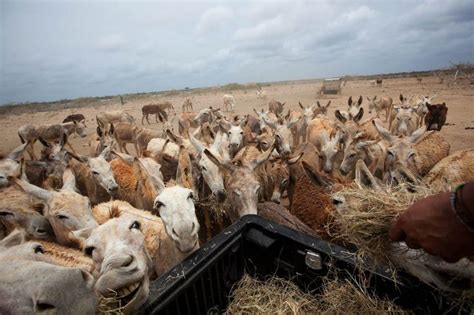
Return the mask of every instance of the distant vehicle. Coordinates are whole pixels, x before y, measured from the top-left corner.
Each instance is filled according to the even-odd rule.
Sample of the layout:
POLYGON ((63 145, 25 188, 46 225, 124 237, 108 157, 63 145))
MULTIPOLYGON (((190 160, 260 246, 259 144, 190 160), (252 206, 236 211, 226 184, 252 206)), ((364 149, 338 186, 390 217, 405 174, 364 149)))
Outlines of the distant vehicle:
POLYGON ((320 95, 333 94, 340 94, 341 92, 341 88, 342 82, 341 78, 331 78, 329 79, 324 79, 323 81, 323 85, 320 90, 319 93, 320 95))

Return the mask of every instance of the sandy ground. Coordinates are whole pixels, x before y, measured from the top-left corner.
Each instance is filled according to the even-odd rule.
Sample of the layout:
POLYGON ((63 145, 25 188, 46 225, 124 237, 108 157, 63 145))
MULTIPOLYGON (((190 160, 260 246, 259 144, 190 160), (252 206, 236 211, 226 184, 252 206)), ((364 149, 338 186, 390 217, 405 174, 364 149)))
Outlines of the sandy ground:
MULTIPOLYGON (((474 148, 474 130, 464 128, 469 127, 474 127, 474 86, 462 85, 451 87, 438 83, 437 78, 423 78, 423 84, 417 83, 415 78, 395 79, 384 80, 384 87, 372 87, 369 80, 349 81, 342 91, 342 95, 323 97, 315 95, 321 85, 320 83, 299 83, 280 85, 274 85, 264 88, 268 99, 258 99, 254 90, 237 90, 232 92, 236 100, 236 114, 253 113, 252 108, 260 109, 267 108, 268 101, 272 98, 287 103, 286 108, 299 109, 298 100, 305 104, 311 104, 316 100, 320 100, 322 104, 326 104, 329 99, 332 101, 328 115, 333 118, 335 109, 347 109, 347 100, 350 95, 357 99, 360 94, 364 97, 363 107, 367 110, 367 101, 366 96, 391 96, 397 103, 399 94, 402 93, 408 97, 438 94, 435 103, 446 102, 449 109, 447 121, 450 125, 443 127, 442 133, 450 143, 452 152, 467 148, 474 148)), ((192 96, 195 111, 208 106, 221 107, 223 93, 211 91, 198 93, 184 94, 170 97, 152 96, 146 97, 140 96, 138 100, 131 99, 123 106, 119 103, 112 105, 103 105, 99 100, 91 103, 90 107, 77 109, 55 110, 48 112, 27 113, 19 115, 0 115, 0 121, 1 133, 0 152, 5 154, 21 143, 17 134, 18 128, 25 124, 37 124, 60 123, 68 115, 72 113, 82 113, 87 119, 87 135, 94 135, 96 127, 95 116, 100 111, 116 109, 123 109, 130 113, 137 118, 137 124, 141 127, 141 107, 146 104, 168 100, 174 104, 178 113, 181 112, 181 106, 187 94, 192 96)), ((72 137, 71 141, 76 151, 82 154, 88 154, 87 138, 72 137)), ((154 129, 160 129, 161 125, 154 123, 146 127, 154 129)), ((40 150, 39 142, 36 146, 36 151, 40 150)), ((367 111, 363 119, 369 117, 367 111)), ((129 145, 131 153, 134 149, 129 145)))

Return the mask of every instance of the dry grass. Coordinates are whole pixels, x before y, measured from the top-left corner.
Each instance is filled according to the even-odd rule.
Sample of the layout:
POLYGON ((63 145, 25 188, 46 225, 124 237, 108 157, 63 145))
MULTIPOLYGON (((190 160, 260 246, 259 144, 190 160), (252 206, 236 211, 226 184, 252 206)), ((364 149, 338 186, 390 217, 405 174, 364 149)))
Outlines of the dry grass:
MULTIPOLYGON (((416 187, 416 192, 412 193, 406 192, 404 185, 391 188, 386 194, 368 189, 362 189, 354 186, 345 188, 336 194, 344 198, 346 204, 350 205, 343 210, 334 212, 333 219, 328 227, 331 232, 331 236, 337 241, 353 244, 357 247, 356 255, 359 259, 369 257, 377 263, 381 263, 389 267, 395 279, 398 268, 391 262, 389 249, 392 242, 388 236, 389 229, 399 214, 405 210, 416 201, 420 199, 436 193, 443 190, 439 188, 420 186, 416 187)), ((474 309, 474 292, 470 290, 456 293, 445 292, 433 286, 433 291, 437 298, 446 300, 451 307, 462 309, 474 309)))
POLYGON ((261 281, 253 278, 248 275, 244 275, 242 279, 238 282, 232 293, 232 301, 227 309, 226 314, 378 314, 382 313, 387 314, 394 314, 407 313, 394 304, 393 302, 372 297, 360 286, 351 280, 323 279, 323 289, 320 294, 312 295, 301 291, 293 282, 283 279, 274 277, 270 278, 265 281, 261 281))
POLYGON ((216 198, 215 196, 211 195, 209 196, 201 199, 197 201, 196 202, 196 206, 202 209, 206 209, 214 218, 226 216, 229 212, 231 208, 227 198, 225 202, 219 203, 216 198))
POLYGON ((354 186, 348 186, 339 191, 337 195, 344 198, 347 205, 351 205, 342 211, 337 211, 333 213, 333 219, 328 227, 330 234, 335 240, 350 243, 356 245, 358 249, 358 256, 364 257, 369 256, 382 263, 388 263, 389 261, 387 254, 391 242, 388 237, 388 232, 392 224, 398 215, 405 210, 417 200, 436 193, 436 189, 423 186, 416 187, 416 193, 407 193, 404 184, 393 188, 387 193, 383 193, 368 189, 364 189, 354 186))
POLYGON ((124 314, 120 299, 118 299, 115 290, 114 292, 114 296, 109 297, 105 297, 101 295, 99 295, 96 314, 107 315, 120 315, 124 314))

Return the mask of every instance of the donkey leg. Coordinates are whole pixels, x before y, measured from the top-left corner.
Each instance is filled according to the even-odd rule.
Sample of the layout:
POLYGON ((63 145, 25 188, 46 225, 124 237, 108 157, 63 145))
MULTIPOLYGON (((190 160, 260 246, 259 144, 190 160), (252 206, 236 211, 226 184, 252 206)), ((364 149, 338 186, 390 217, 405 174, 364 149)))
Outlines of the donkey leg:
POLYGON ((134 144, 134 147, 136 152, 136 156, 139 157, 140 157, 140 152, 138 148, 138 146, 136 142, 132 143, 134 144))
POLYGON ((121 152, 124 152, 129 155, 130 155, 130 154, 127 149, 126 147, 127 143, 122 143, 123 151, 121 152))

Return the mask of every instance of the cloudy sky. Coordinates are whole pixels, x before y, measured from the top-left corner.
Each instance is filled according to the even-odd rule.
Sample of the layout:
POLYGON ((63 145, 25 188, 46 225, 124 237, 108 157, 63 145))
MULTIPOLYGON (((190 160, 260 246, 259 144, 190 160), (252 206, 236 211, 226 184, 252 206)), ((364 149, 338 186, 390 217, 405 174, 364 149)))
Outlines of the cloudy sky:
POLYGON ((199 87, 237 82, 251 82, 328 77, 349 74, 366 74, 431 69, 449 65, 449 61, 474 61, 474 0, 401 0, 345 1, 341 0, 245 1, 90 1, 69 0, 55 1, 28 0, 0 1, 0 105, 9 102, 42 101, 89 96, 95 96, 199 87))

